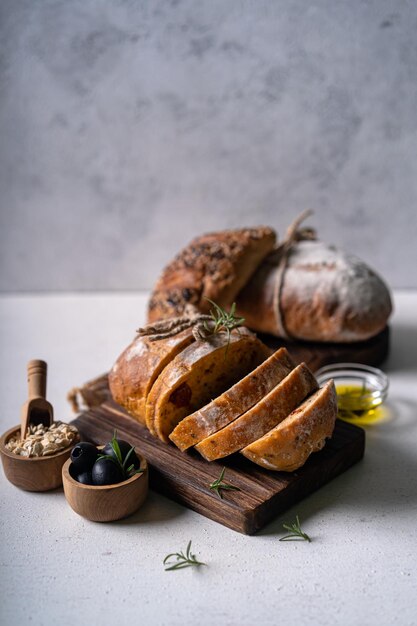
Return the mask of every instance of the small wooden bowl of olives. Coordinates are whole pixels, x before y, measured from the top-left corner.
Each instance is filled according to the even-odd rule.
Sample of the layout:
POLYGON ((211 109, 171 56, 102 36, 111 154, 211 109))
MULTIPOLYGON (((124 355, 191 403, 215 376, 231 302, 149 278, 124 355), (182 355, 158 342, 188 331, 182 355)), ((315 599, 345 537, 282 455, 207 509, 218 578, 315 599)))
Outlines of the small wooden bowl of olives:
POLYGON ((71 452, 71 456, 62 468, 62 477, 65 496, 72 509, 78 514, 92 521, 101 522, 109 522, 125 518, 138 510, 145 500, 148 492, 148 468, 146 460, 127 442, 114 437, 106 446, 96 446, 86 442, 82 442, 76 445, 71 452))

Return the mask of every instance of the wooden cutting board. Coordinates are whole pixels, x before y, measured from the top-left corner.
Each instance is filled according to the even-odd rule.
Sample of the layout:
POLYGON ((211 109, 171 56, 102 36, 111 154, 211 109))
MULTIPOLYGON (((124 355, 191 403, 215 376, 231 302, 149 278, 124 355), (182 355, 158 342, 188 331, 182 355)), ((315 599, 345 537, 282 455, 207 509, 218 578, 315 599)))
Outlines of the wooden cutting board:
POLYGON ((195 451, 181 452, 172 444, 165 444, 151 435, 148 430, 135 421, 118 405, 110 400, 80 414, 73 422, 81 432, 83 438, 99 444, 109 441, 117 428, 118 437, 127 440, 138 448, 148 461, 150 468, 149 480, 151 488, 203 515, 243 534, 254 534, 278 515, 343 472, 363 457, 365 444, 365 434, 361 428, 337 420, 334 435, 321 452, 313 454, 301 469, 294 473, 272 472, 262 469, 237 453, 219 462, 208 463, 195 451), (224 480, 240 489, 240 491, 224 491, 222 500, 208 486, 218 478, 223 467, 227 467, 224 480))

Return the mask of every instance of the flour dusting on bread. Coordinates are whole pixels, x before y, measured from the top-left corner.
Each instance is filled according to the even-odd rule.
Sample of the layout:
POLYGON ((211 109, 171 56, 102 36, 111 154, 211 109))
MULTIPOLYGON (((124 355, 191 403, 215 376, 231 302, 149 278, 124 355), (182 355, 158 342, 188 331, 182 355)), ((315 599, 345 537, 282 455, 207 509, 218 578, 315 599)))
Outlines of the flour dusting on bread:
POLYGON ((383 329, 391 312, 391 301, 389 292, 381 278, 359 259, 336 248, 317 241, 302 241, 291 251, 282 289, 282 305, 285 312, 285 323, 291 335, 308 340, 337 341, 354 341, 366 339, 383 329))

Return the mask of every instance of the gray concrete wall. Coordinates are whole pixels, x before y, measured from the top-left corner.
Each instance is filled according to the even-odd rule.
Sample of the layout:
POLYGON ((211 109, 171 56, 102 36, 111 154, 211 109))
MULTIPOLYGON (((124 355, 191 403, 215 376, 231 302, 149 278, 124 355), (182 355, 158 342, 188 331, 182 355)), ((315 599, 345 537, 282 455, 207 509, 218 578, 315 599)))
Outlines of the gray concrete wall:
POLYGON ((193 236, 207 230, 266 222, 282 231, 296 214, 309 206, 317 211, 314 221, 324 239, 351 249, 377 269, 396 287, 417 287, 417 2, 379 0, 340 2, 332 0, 176 0, 168 1, 113 0, 0 0, 1 16, 0 97, 0 290, 5 291, 149 288, 164 263, 193 236))

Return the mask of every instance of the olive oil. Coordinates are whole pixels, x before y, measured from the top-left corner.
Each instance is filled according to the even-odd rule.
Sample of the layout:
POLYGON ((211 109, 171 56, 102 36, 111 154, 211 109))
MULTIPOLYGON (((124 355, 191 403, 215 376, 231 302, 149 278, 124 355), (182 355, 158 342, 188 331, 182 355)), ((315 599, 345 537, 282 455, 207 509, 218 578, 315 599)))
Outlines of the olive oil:
POLYGON ((387 414, 382 404, 382 398, 380 393, 368 387, 364 381, 355 383, 345 384, 335 381, 338 406, 338 417, 347 422, 362 425, 370 425, 387 419, 387 414))

